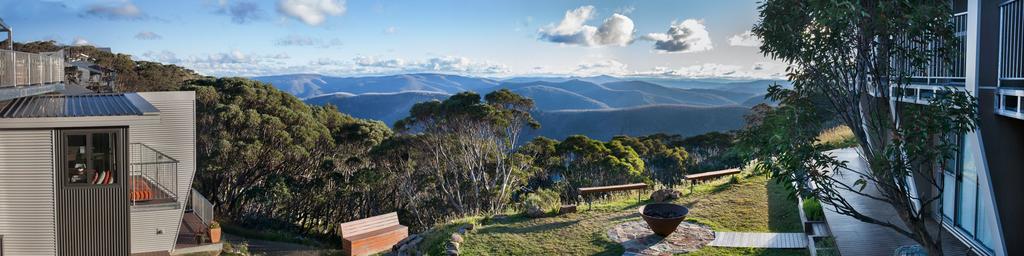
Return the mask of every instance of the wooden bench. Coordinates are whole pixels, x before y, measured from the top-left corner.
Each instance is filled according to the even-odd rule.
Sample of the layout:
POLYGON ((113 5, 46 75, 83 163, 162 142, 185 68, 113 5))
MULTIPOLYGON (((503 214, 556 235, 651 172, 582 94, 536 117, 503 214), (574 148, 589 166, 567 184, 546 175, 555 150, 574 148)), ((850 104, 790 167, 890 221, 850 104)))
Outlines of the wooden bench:
MULTIPOLYGON (((644 183, 635 183, 631 184, 617 185, 594 187, 584 187, 578 189, 580 196, 589 194, 619 191, 638 190, 638 202, 642 201, 641 200, 641 195, 642 191, 647 189, 648 185, 644 183)), ((591 200, 587 199, 588 206, 588 210, 591 206, 591 200)))
POLYGON ((716 171, 700 173, 688 175, 684 176, 684 179, 690 181, 690 189, 692 193, 693 186, 698 182, 702 182, 713 179, 729 175, 737 174, 741 172, 741 170, 737 168, 731 168, 733 169, 728 169, 716 171))
POLYGON ((385 214, 340 224, 338 232, 342 239, 342 250, 345 255, 369 255, 388 250, 400 241, 408 236, 408 227, 400 224, 396 212, 385 214))

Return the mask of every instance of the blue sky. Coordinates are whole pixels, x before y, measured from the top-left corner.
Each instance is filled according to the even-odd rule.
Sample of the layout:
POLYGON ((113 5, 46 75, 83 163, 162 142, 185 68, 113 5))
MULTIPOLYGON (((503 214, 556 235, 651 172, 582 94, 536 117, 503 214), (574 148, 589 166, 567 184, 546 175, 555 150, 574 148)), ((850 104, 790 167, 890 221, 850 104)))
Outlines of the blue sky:
POLYGON ((260 1, 224 0, 161 1, 153 0, 44 1, 0 0, 0 17, 13 27, 16 41, 54 40, 64 44, 88 44, 111 48, 116 52, 131 54, 136 59, 178 64, 207 75, 224 76, 248 76, 299 73, 316 73, 345 76, 424 72, 452 73, 494 77, 533 75, 594 75, 598 74, 695 77, 778 77, 785 65, 765 58, 758 51, 759 40, 746 33, 757 20, 756 2, 752 0, 702 1, 415 1, 268 0, 260 1))

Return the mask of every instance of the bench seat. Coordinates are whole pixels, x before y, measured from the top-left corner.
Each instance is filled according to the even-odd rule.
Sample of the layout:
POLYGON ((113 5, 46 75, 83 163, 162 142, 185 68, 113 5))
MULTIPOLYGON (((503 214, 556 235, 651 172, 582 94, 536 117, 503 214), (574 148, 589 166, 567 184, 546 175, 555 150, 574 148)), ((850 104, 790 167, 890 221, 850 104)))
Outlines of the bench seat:
POLYGON ((339 227, 339 234, 342 238, 342 250, 345 255, 370 255, 389 250, 400 241, 408 236, 408 227, 400 224, 398 220, 397 213, 392 212, 387 214, 375 216, 340 224, 339 227))
POLYGON ((343 246, 350 255, 369 255, 389 249, 395 244, 408 236, 408 227, 400 225, 390 227, 361 234, 343 239, 343 246))

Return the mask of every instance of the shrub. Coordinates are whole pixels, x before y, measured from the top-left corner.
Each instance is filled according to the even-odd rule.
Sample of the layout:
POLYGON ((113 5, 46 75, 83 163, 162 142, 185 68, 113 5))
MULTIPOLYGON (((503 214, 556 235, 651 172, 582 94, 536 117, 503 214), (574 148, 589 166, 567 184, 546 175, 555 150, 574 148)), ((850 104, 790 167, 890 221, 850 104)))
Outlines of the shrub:
POLYGON ((523 202, 523 206, 524 214, 531 217, 541 217, 545 215, 557 213, 560 207, 560 202, 559 193, 553 190, 545 189, 539 189, 534 192, 527 195, 523 202))
POLYGON ((831 128, 824 131, 819 134, 817 144, 823 148, 823 150, 827 150, 852 147, 858 146, 859 144, 851 129, 846 126, 836 126, 838 127, 831 128))
POLYGON ((739 184, 741 182, 741 178, 736 175, 732 175, 729 180, 729 183, 732 184, 739 184))
POLYGON ((808 220, 813 221, 824 221, 824 213, 821 205, 819 201, 813 197, 803 199, 803 209, 805 213, 808 220))

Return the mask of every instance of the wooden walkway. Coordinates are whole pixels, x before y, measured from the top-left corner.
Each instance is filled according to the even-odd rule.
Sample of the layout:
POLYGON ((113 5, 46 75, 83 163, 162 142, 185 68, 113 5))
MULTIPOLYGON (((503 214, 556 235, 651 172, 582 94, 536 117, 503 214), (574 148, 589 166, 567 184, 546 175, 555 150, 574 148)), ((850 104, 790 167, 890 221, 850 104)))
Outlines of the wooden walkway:
POLYGON ((795 249, 806 248, 808 240, 806 234, 802 233, 758 233, 736 232, 716 232, 715 240, 708 244, 709 246, 726 247, 763 248, 795 249))
MULTIPOLYGON (((862 222, 849 216, 839 214, 826 209, 825 214, 829 227, 835 239, 840 252, 843 256, 876 255, 892 255, 897 247, 917 244, 913 240, 888 228, 877 225, 862 222)), ((897 215, 896 211, 888 204, 852 193, 843 190, 841 194, 854 206, 866 215, 870 216, 902 226, 902 222, 897 215)), ((943 231, 943 249, 946 255, 974 255, 965 245, 948 232, 943 231)), ((847 161, 850 168, 862 170, 867 169, 867 164, 854 149, 842 149, 829 152, 840 160, 847 161)), ((853 173, 844 171, 844 175, 836 178, 842 182, 848 184, 852 184, 859 178, 853 173)), ((877 195, 877 190, 871 183, 862 191, 877 195)), ((830 207, 822 205, 826 208, 830 207)))

